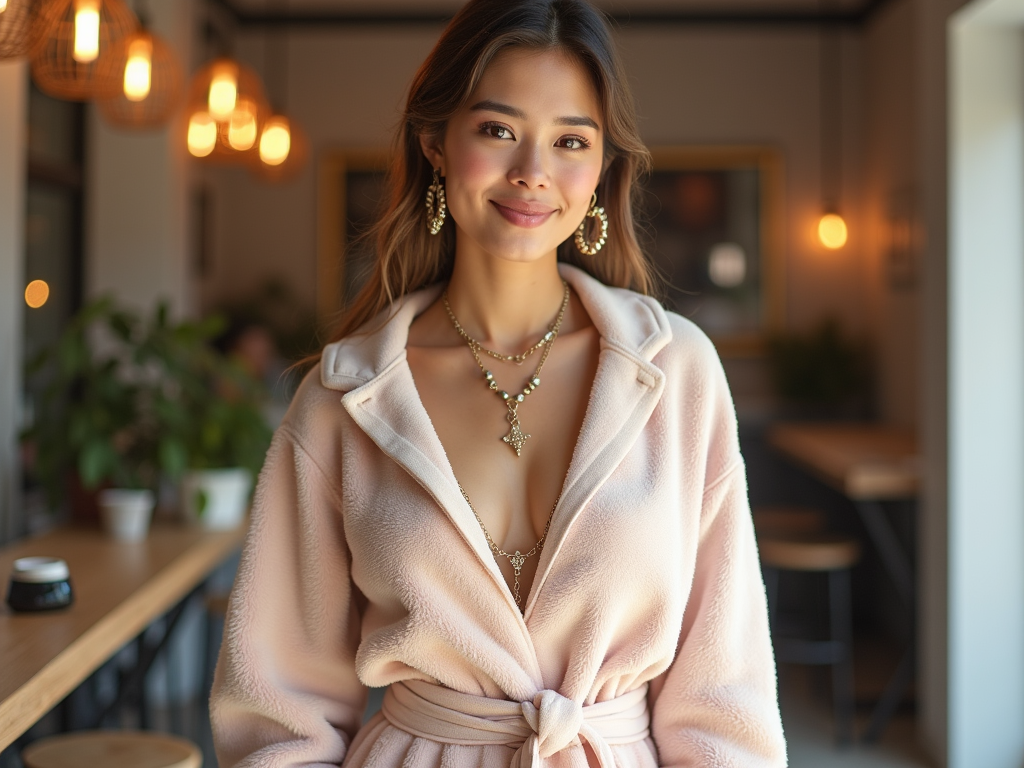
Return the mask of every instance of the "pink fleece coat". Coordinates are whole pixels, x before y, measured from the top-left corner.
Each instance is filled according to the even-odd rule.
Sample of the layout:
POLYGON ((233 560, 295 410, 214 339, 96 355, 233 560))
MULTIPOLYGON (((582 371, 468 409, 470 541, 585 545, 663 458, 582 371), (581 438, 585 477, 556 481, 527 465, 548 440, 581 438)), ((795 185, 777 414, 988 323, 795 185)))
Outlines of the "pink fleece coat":
MULTIPOLYGON (((702 332, 652 299, 603 285, 576 268, 561 266, 562 274, 576 291, 600 335, 599 363, 585 417, 531 590, 521 615, 457 482, 415 387, 405 353, 409 324, 439 295, 436 287, 408 295, 380 331, 328 345, 317 369, 307 376, 274 440, 258 483, 250 529, 230 605, 212 699, 212 719, 220 766, 344 766, 391 768, 507 768, 512 747, 442 744, 398 730, 379 714, 360 728, 368 687, 414 678, 490 698, 528 701, 547 688, 586 706, 650 684, 651 737, 612 749, 618 766, 775 767, 786 765, 766 609, 731 396, 716 351, 702 332)), ((554 768, 587 765, 579 741, 544 761, 554 768)))

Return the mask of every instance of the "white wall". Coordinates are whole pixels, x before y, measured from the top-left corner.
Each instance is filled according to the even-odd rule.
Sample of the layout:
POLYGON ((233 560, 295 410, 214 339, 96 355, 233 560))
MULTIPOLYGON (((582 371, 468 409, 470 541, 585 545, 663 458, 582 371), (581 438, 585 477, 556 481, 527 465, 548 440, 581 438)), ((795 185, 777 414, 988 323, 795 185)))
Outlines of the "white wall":
MULTIPOLYGON (((85 281, 87 298, 107 293, 138 309, 146 309, 162 299, 168 300, 175 312, 187 314, 193 310, 194 289, 191 284, 189 230, 187 224, 188 186, 184 143, 177 124, 149 134, 114 130, 102 122, 96 109, 90 106, 87 135, 85 258, 85 281)), ((189 61, 193 31, 192 2, 184 0, 152 0, 148 4, 151 28, 170 43, 185 63, 189 61)))
POLYGON ((973 4, 955 18, 951 28, 950 106, 949 393, 949 763, 950 767, 1020 768, 1024 761, 1024 389, 1024 65, 1024 1, 990 0, 973 4), (1016 12, 1018 21, 1006 21, 1006 12, 1016 12))
POLYGON ((21 394, 24 245, 24 200, 26 180, 27 71, 24 62, 0 61, 0 544, 20 534, 20 521, 15 514, 20 480, 17 439, 21 394))

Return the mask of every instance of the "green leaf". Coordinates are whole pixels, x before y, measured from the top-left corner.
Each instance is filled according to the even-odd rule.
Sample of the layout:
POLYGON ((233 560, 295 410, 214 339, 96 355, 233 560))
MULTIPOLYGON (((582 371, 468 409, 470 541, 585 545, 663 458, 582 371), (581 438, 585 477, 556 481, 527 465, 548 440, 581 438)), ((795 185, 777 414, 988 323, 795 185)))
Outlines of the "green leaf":
POLYGON ((159 452, 161 469, 174 480, 188 468, 188 452, 184 442, 175 438, 164 437, 160 442, 159 452))
POLYGON ((88 489, 92 489, 98 486, 100 482, 111 474, 116 463, 117 457, 109 443, 101 440, 92 440, 84 446, 79 456, 78 469, 83 485, 88 489))

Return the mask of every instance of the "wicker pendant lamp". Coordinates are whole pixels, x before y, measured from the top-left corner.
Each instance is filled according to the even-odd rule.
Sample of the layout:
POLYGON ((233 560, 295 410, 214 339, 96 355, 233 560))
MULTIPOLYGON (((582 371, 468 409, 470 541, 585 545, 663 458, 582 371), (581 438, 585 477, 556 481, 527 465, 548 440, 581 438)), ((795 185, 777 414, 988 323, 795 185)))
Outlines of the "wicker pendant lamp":
POLYGON ((99 79, 108 90, 98 94, 98 106, 105 120, 113 126, 130 129, 149 130, 160 128, 171 118, 180 101, 183 75, 178 58, 168 44, 148 29, 144 22, 138 30, 114 44, 100 62, 99 79))
POLYGON ((38 2, 34 0, 0 0, 0 59, 19 58, 28 55, 32 41, 34 21, 38 11, 38 2))
POLYGON ((282 114, 274 114, 265 122, 260 138, 257 158, 253 165, 254 172, 262 179, 269 182, 283 182, 292 178, 302 171, 308 158, 308 140, 304 130, 293 120, 282 114))
POLYGON ((41 6, 37 29, 38 33, 30 54, 33 77, 41 90, 57 98, 82 101, 92 99, 99 93, 109 92, 113 83, 100 81, 100 61, 118 42, 135 31, 138 25, 135 16, 122 0, 45 0, 41 6))
MULTIPOLYGON (((304 168, 308 155, 308 143, 305 132, 286 113, 285 109, 273 109, 274 113, 266 121, 261 132, 257 155, 253 164, 253 169, 257 176, 268 182, 283 182, 296 176, 304 168)), ((284 33, 270 29, 267 35, 265 56, 267 85, 273 104, 280 106, 287 104, 288 76, 288 40, 284 33)))
POLYGON ((258 153, 258 139, 269 113, 260 79, 253 70, 231 57, 220 57, 201 68, 193 78, 190 86, 186 113, 188 150, 195 157, 229 163, 249 163, 258 153))

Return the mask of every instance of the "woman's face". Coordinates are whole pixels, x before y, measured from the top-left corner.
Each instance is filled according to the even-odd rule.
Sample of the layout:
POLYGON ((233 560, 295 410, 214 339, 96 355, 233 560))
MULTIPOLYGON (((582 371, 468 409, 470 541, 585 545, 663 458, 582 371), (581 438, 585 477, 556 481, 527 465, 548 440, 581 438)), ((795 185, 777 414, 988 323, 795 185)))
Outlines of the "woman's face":
POLYGON ((527 262, 552 254, 559 244, 570 237, 583 219, 600 178, 603 155, 603 126, 599 100, 591 79, 583 67, 564 52, 508 48, 493 58, 464 107, 451 118, 440 147, 423 140, 423 150, 435 168, 441 167, 450 217, 456 223, 459 254, 471 249, 505 260, 527 262))

